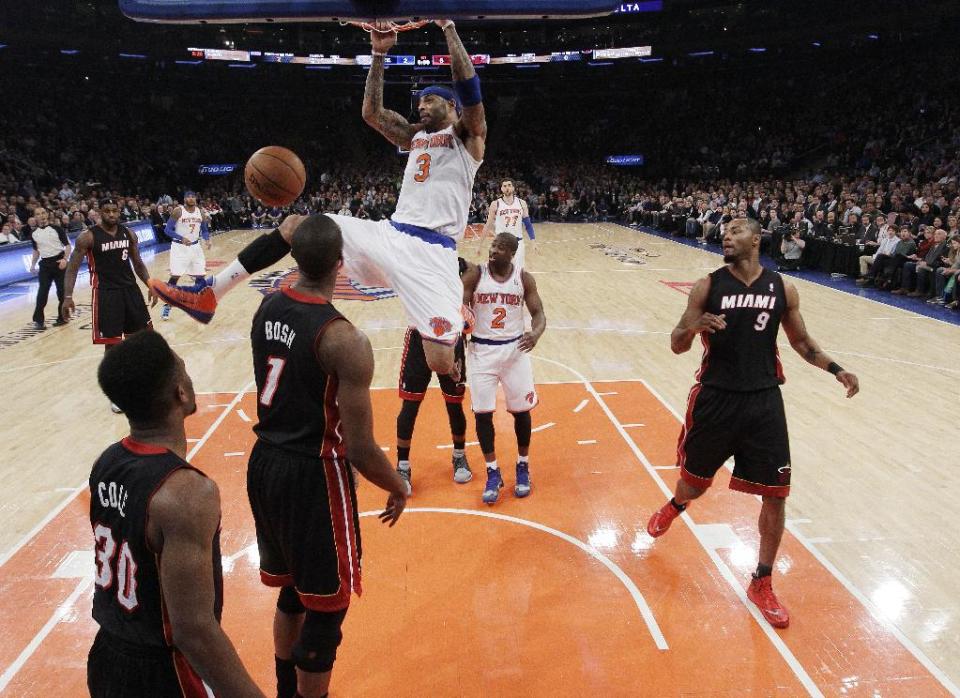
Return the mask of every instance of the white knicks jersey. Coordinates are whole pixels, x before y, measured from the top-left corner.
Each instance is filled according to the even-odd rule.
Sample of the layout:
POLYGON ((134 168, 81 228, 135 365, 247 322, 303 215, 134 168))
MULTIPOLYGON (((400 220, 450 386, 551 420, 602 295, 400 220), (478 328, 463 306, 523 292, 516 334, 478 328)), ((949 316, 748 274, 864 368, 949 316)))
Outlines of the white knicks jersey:
POLYGON ((429 229, 456 240, 462 238, 467 222, 475 176, 482 162, 473 159, 451 125, 434 133, 419 131, 412 139, 396 210, 392 217, 393 221, 429 229))
POLYGON ((195 206, 192 212, 188 211, 185 206, 180 206, 180 216, 176 223, 175 232, 185 243, 192 243, 197 241, 200 236, 200 228, 203 221, 203 213, 199 206, 195 206))
POLYGON ((495 229, 495 234, 505 233, 509 233, 519 238, 523 238, 522 229, 523 210, 519 199, 515 196, 513 203, 509 205, 502 197, 496 200, 495 229))
POLYGON ((481 276, 473 295, 472 307, 475 314, 475 319, 473 337, 500 340, 517 338, 524 333, 524 291, 521 268, 514 265, 512 275, 504 282, 497 281, 490 273, 487 264, 480 265, 481 276))

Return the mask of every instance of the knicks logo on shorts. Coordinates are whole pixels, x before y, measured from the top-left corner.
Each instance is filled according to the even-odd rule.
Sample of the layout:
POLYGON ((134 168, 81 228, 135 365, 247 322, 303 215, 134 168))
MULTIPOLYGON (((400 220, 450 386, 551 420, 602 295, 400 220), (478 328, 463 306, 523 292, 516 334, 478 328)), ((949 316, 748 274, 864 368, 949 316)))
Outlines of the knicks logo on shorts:
POLYGON ((536 396, 534 391, 530 391, 525 397, 525 399, 530 405, 534 404, 536 396))
POLYGON ((436 337, 440 337, 451 331, 452 325, 449 320, 441 317, 434 317, 429 320, 429 323, 436 337))

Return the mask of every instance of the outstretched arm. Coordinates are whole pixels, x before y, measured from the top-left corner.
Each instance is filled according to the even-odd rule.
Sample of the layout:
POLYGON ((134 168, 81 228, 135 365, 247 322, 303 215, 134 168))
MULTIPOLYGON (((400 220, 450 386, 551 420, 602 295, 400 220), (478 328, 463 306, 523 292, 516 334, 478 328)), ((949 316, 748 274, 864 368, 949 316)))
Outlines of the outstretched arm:
POLYGON ((463 45, 452 20, 439 20, 435 23, 443 29, 451 60, 451 68, 456 90, 463 104, 463 109, 458 128, 460 136, 471 155, 477 160, 482 160, 484 156, 487 131, 486 119, 480 91, 479 80, 469 54, 463 45))
POLYGON ((808 333, 799 308, 799 295, 792 283, 784 280, 787 304, 781 323, 789 341, 793 349, 809 363, 833 374, 836 378, 847 390, 847 398, 853 397, 859 391, 859 383, 856 375, 843 369, 837 364, 820 348, 818 344, 808 333))
POLYGON ((413 136, 419 128, 409 123, 405 118, 398 113, 384 108, 383 102, 384 68, 386 55, 396 42, 398 34, 394 31, 380 31, 381 28, 385 29, 387 25, 379 22, 371 33, 372 61, 367 76, 362 111, 364 121, 383 135, 392 143, 403 148, 408 148, 413 136))

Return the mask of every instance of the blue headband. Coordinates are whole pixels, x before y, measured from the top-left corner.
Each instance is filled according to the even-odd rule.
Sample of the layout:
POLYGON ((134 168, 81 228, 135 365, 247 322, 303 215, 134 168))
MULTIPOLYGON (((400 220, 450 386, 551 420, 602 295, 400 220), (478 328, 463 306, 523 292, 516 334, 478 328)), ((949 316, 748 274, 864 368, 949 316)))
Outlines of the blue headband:
POLYGON ((189 197, 197 198, 197 197, 196 193, 190 190, 188 190, 184 192, 184 200, 189 197))
POLYGON ((432 85, 425 88, 419 92, 419 97, 422 97, 433 94, 438 96, 445 100, 454 102, 457 115, 461 115, 462 109, 462 102, 455 92, 449 88, 437 85, 432 85))

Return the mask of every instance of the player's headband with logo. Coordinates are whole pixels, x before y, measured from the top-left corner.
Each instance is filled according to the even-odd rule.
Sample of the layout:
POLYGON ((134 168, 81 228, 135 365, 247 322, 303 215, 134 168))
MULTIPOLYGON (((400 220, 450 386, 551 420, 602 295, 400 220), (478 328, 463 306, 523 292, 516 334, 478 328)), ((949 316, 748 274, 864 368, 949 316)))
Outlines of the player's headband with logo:
POLYGON ((451 89, 443 86, 436 85, 432 85, 419 92, 419 97, 423 97, 429 95, 436 95, 447 101, 451 101, 455 103, 455 107, 457 115, 461 115, 462 109, 462 102, 458 95, 451 89))

